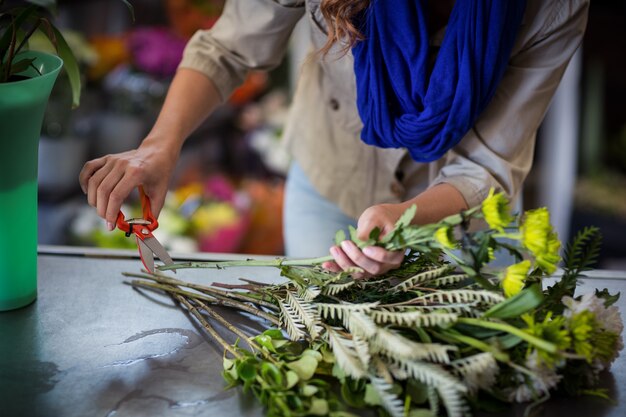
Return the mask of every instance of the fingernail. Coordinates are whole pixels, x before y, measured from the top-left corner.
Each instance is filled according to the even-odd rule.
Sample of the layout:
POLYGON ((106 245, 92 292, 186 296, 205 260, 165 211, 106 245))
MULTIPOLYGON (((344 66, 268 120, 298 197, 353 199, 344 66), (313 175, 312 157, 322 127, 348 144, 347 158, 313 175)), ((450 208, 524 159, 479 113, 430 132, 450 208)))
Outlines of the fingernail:
POLYGON ((114 230, 114 226, 113 223, 107 221, 106 224, 106 226, 109 231, 113 231, 114 230))
POLYGON ((344 250, 349 248, 351 242, 347 240, 345 240, 341 242, 341 246, 344 250))
POLYGON ((363 254, 364 254, 367 256, 371 256, 375 255, 375 250, 370 246, 369 246, 362 249, 363 254))

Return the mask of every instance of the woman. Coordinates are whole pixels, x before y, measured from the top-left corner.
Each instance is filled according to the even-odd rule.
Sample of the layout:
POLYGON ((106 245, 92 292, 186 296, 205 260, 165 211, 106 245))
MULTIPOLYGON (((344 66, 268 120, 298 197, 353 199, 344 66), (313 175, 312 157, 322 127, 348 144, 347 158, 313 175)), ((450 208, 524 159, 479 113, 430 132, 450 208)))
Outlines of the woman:
POLYGON ((198 31, 190 41, 156 124, 137 150, 88 161, 80 175, 81 186, 111 231, 121 204, 133 188, 142 183, 157 214, 162 207, 168 182, 185 139, 232 91, 251 69, 272 69, 282 60, 292 28, 303 17, 308 20, 314 49, 303 67, 284 136, 295 161, 288 175, 285 205, 286 254, 293 257, 318 256, 329 249, 335 260, 324 265, 334 271, 358 265, 368 274, 378 274, 398 266, 404 255, 373 247, 360 250, 350 241, 331 247, 334 231, 356 222, 359 237, 366 237, 375 226, 386 232, 410 204, 418 207, 413 223, 428 223, 481 203, 492 186, 514 197, 531 167, 536 131, 571 56, 581 42, 587 18, 588 0, 473 0, 441 1, 407 0, 229 0, 218 23, 209 31, 198 31))

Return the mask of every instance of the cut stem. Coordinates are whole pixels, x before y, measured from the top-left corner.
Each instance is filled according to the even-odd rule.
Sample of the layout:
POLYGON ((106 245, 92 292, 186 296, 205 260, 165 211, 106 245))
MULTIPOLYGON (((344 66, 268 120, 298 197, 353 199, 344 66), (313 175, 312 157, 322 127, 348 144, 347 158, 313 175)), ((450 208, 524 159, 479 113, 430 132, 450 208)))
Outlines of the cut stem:
POLYGON ((303 259, 291 259, 279 258, 271 260, 258 260, 252 259, 225 261, 195 262, 177 263, 170 265, 166 265, 158 267, 160 271, 197 268, 220 269, 230 267, 259 266, 272 266, 276 267, 287 266, 311 266, 321 264, 327 261, 331 261, 334 259, 331 255, 322 257, 303 259))
POLYGON ((157 289, 171 293, 179 294, 189 298, 203 300, 215 305, 221 305, 241 310, 265 319, 277 326, 280 326, 280 322, 275 316, 249 305, 236 301, 216 298, 212 298, 206 295, 186 291, 179 288, 161 284, 133 280, 130 285, 148 288, 157 289))
POLYGON ((219 334, 209 323, 202 315, 197 309, 194 305, 193 305, 184 297, 182 295, 170 292, 173 297, 186 307, 189 312, 193 315, 207 332, 226 350, 230 353, 237 358, 241 358, 241 354, 239 353, 225 340, 219 334))

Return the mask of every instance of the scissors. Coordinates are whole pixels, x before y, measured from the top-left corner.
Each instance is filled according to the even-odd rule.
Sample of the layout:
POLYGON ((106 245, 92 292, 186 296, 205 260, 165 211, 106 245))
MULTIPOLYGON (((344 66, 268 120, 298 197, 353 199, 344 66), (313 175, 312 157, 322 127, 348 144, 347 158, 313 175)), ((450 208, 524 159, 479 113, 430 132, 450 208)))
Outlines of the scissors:
POLYGON ((133 234, 135 235, 141 260, 144 266, 150 273, 154 273, 154 254, 166 265, 170 265, 174 263, 171 257, 159 241, 153 236, 152 232, 159 226, 156 217, 152 214, 149 197, 145 193, 142 186, 138 187, 142 208, 143 214, 142 218, 134 218, 126 220, 124 215, 120 209, 116 220, 116 224, 119 229, 125 232, 126 236, 129 237, 133 234))

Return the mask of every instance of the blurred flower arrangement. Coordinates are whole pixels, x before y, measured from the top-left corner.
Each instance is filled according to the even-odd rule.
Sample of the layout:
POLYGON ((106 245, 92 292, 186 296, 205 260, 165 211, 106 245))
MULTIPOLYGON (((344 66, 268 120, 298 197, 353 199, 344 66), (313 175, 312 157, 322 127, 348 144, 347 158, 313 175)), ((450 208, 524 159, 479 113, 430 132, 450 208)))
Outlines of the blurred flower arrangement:
MULTIPOLYGON (((153 233, 167 249, 174 252, 192 252, 278 254, 282 253, 282 183, 272 185, 261 181, 251 180, 245 181, 238 189, 224 175, 213 175, 202 181, 194 181, 168 192, 163 209, 159 215, 159 228, 153 233)), ((102 220, 91 207, 85 207, 74 220, 71 226, 72 243, 107 248, 135 248, 135 242, 117 230, 112 232, 107 231, 102 220)), ((126 205, 121 209, 127 216, 134 217, 140 216, 140 209, 138 205, 126 205)))
MULTIPOLYGON (((222 175, 210 176, 205 182, 193 182, 168 192, 164 206, 159 216, 159 228, 153 233, 168 250, 178 252, 204 251, 209 252, 237 252, 248 229, 250 200, 245 192, 239 191, 222 175)), ((103 221, 98 217, 93 209, 89 208, 80 213, 73 223, 71 232, 77 243, 107 248, 135 248, 135 241, 128 239, 119 231, 107 232, 103 225, 103 221)), ((123 212, 132 217, 140 216, 139 205, 130 205, 122 208, 123 212)))

